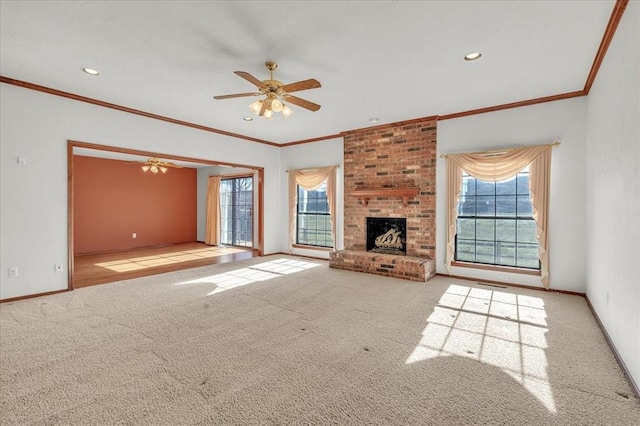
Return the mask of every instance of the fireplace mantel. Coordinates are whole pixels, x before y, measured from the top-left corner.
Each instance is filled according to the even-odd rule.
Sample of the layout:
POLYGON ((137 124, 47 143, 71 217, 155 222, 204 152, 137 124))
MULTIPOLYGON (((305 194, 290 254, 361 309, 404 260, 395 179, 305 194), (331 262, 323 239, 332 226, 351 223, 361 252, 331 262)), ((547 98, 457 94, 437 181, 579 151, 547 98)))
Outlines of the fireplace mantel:
POLYGON ((367 189, 355 190, 349 194, 353 196, 359 198, 365 206, 368 205, 369 199, 377 197, 389 197, 402 198, 404 206, 407 206, 410 198, 414 198, 419 192, 419 188, 411 187, 407 187, 403 188, 391 188, 367 189))

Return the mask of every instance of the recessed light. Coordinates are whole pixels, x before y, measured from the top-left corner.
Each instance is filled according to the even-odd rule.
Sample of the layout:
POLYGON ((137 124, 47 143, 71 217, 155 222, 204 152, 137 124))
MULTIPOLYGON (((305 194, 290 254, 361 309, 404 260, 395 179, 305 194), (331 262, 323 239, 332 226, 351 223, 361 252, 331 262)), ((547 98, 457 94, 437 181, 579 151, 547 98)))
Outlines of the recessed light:
POLYGON ((375 117, 371 118, 370 117, 368 121, 372 123, 375 123, 379 121, 379 118, 375 117))
POLYGON ((243 117, 244 122, 245 121, 249 121, 247 122, 253 121, 253 118, 251 117, 243 117))
POLYGON ((465 61, 473 61, 479 59, 482 55, 482 53, 480 52, 472 52, 465 55, 464 58, 465 61))
POLYGON ((85 67, 84 68, 83 66, 82 71, 88 74, 93 76, 97 76, 101 74, 98 70, 93 69, 85 67))

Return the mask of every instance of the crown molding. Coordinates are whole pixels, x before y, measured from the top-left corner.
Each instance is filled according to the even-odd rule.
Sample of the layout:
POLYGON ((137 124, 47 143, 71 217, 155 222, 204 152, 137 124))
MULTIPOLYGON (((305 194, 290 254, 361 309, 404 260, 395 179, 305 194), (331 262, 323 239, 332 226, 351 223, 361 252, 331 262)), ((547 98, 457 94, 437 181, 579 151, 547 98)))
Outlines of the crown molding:
POLYGON ((419 123, 426 121, 437 121, 440 117, 436 115, 431 115, 433 116, 428 116, 405 120, 389 123, 373 126, 355 129, 341 132, 340 136, 345 137, 343 136, 354 134, 354 133, 369 132, 384 129, 391 127, 395 127, 409 125, 419 123))
POLYGON ((119 105, 59 90, 36 84, 15 79, 0 75, 0 82, 13 85, 24 88, 49 94, 91 104, 120 111, 132 114, 167 122, 200 130, 246 140, 253 142, 279 147, 280 144, 227 131, 172 118, 119 105))
POLYGON ((516 108, 543 103, 567 99, 586 95, 583 90, 571 92, 527 100, 487 107, 471 110, 443 115, 439 116, 438 121, 458 118, 467 116, 480 114, 502 110, 516 108))
POLYGON ((597 52, 592 66, 588 76, 583 90, 586 96, 588 95, 595 80, 600 67, 603 61, 609 46, 613 38, 623 14, 628 4, 629 0, 616 0, 614 7, 604 34, 597 52))

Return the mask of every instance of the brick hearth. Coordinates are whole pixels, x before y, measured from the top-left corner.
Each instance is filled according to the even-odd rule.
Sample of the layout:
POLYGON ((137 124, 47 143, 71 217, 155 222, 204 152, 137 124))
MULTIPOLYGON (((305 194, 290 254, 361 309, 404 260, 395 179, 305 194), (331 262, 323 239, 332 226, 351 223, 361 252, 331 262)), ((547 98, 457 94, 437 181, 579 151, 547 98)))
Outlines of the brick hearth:
POLYGON ((361 251, 342 250, 331 253, 330 267, 334 268, 400 278, 415 281, 424 282, 435 274, 435 266, 432 259, 376 253, 361 251))
POLYGON ((431 118, 407 123, 400 123, 352 132, 344 136, 344 250, 332 253, 329 267, 365 272, 425 282, 435 274, 435 260, 436 146, 436 118, 431 118), (403 217, 407 219, 406 256, 366 252, 366 217, 403 217), (413 195, 405 196, 399 195, 407 192, 413 195))

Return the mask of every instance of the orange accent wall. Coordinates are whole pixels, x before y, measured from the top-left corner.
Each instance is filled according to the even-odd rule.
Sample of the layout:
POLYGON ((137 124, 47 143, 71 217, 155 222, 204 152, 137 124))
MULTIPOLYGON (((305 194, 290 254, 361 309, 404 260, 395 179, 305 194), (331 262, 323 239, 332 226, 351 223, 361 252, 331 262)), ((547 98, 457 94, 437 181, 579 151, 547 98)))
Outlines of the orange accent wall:
POLYGON ((197 225, 197 170, 192 168, 170 168, 166 174, 159 173, 155 175, 150 172, 144 173, 138 163, 81 156, 74 156, 74 250, 76 254, 110 251, 196 241, 197 225), (137 238, 132 238, 133 233, 137 233, 137 238))

